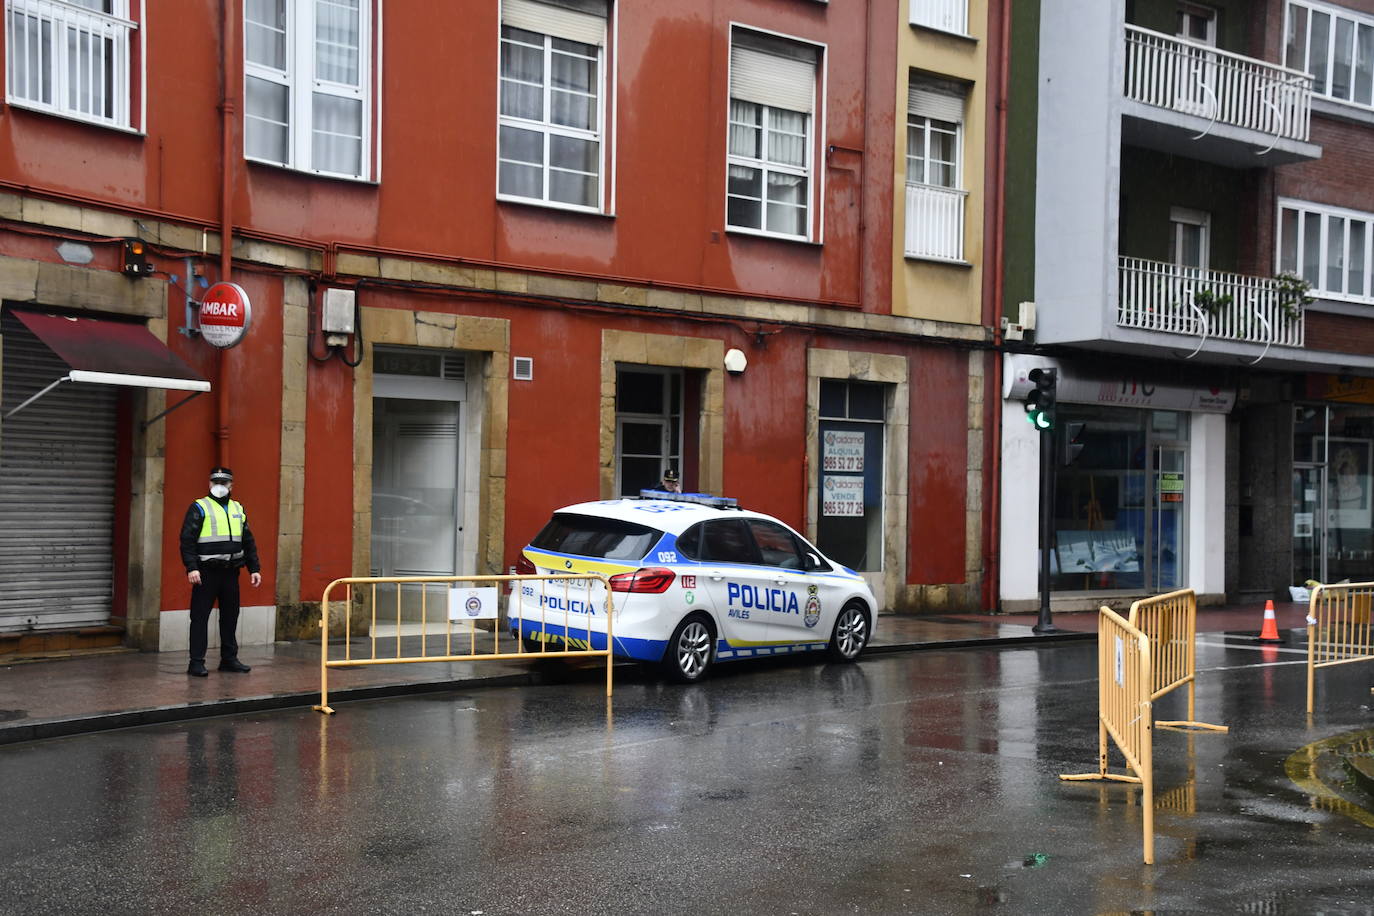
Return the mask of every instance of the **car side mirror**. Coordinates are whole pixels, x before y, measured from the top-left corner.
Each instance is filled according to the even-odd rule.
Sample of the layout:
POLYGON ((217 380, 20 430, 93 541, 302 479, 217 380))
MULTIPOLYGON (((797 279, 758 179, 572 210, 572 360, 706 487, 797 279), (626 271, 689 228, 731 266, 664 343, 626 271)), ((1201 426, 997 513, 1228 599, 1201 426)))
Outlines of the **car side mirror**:
POLYGON ((811 552, 807 552, 804 557, 805 567, 808 571, 822 568, 822 562, 818 556, 811 552))

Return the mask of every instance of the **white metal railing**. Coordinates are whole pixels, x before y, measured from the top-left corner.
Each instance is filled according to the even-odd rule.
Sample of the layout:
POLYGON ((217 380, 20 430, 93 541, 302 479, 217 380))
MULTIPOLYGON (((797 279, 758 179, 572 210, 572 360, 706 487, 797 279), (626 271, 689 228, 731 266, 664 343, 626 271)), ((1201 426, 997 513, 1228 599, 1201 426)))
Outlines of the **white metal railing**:
POLYGON ((917 183, 907 183, 906 188, 905 227, 905 253, 907 257, 928 258, 953 261, 963 261, 964 215, 967 191, 917 183))
POLYGON ((911 25, 927 27, 962 35, 968 35, 968 0, 910 0, 909 20, 911 25))
POLYGON ((135 22, 58 0, 8 0, 6 7, 8 94, 10 101, 66 115, 122 127, 129 127, 130 45, 135 22))
POLYGON ((1278 138, 1306 141, 1309 135, 1312 82, 1308 74, 1132 25, 1126 25, 1126 97, 1162 108, 1201 116, 1217 122, 1260 131, 1278 138))
POLYGON ((1120 291, 1117 326, 1274 345, 1300 347, 1304 345, 1304 323, 1301 313, 1292 317, 1280 306, 1279 283, 1273 279, 1194 268, 1124 256, 1120 257, 1120 291), (1216 304, 1209 310, 1206 306, 1208 298, 1216 304))

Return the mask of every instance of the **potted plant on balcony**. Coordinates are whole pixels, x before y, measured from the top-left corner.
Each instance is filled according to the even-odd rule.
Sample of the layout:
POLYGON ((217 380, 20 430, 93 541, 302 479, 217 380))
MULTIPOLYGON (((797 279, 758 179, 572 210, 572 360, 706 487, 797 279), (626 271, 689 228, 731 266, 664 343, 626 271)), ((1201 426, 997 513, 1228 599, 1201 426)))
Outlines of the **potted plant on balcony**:
POLYGON ((1312 285, 1296 274, 1289 272, 1281 272, 1275 276, 1278 308, 1288 317, 1294 319, 1301 317, 1302 309, 1314 301, 1313 297, 1309 295, 1312 285))

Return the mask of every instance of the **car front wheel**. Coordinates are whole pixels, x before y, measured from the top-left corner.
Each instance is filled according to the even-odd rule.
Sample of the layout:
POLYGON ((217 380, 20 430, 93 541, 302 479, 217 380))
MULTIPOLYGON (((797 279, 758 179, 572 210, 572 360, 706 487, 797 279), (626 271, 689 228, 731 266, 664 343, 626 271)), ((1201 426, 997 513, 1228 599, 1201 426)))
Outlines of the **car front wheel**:
POLYGON ((714 638, 708 620, 700 614, 687 617, 676 628, 668 644, 663 661, 664 672, 671 678, 682 683, 693 683, 704 677, 712 662, 714 638))
POLYGON ((834 660, 844 662, 851 662, 857 659, 867 644, 870 632, 867 614, 863 607, 857 603, 851 603, 844 606, 837 618, 828 649, 829 656, 834 660))

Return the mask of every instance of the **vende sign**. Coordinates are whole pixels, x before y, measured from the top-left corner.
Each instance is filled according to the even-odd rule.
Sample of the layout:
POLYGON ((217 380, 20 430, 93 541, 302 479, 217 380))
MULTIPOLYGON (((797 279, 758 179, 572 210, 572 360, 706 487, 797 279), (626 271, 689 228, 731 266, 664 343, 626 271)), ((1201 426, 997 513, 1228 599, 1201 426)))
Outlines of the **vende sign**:
POLYGON ((201 300, 199 321, 202 338, 209 344, 218 348, 231 348, 240 342, 251 324, 251 302, 245 290, 237 284, 229 282, 222 282, 211 285, 201 300))

